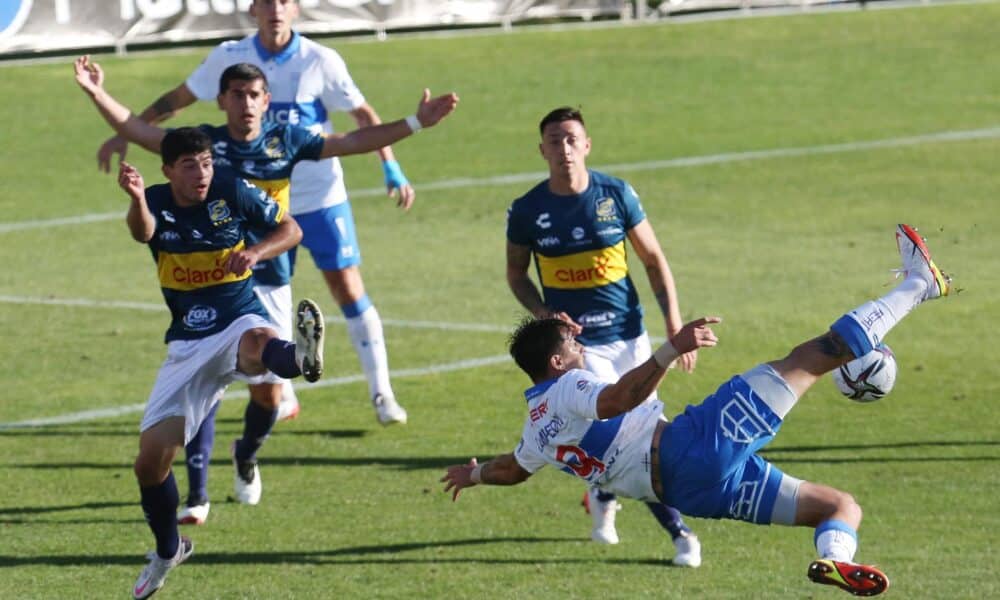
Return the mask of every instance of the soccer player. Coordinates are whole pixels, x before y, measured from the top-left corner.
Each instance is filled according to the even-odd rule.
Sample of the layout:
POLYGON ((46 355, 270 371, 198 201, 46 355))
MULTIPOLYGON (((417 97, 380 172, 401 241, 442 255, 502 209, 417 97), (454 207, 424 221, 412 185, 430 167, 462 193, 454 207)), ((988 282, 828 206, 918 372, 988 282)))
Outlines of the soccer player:
POLYGON ((856 595, 877 595, 889 587, 889 580, 878 568, 854 562, 862 510, 850 494, 821 484, 795 479, 755 454, 775 437, 789 411, 822 375, 872 350, 917 304, 949 294, 951 281, 936 267, 925 244, 911 226, 899 225, 895 234, 906 278, 885 296, 862 305, 838 319, 826 333, 798 345, 785 358, 759 365, 729 380, 698 406, 689 406, 670 423, 662 417, 662 403, 646 399, 661 382, 669 366, 683 353, 718 343, 710 325, 720 321, 716 316, 693 320, 653 353, 652 357, 611 385, 584 369, 587 348, 575 340, 572 326, 556 318, 525 322, 511 337, 510 354, 535 384, 526 391, 528 414, 517 449, 481 465, 473 458, 468 464, 450 466, 441 480, 456 500, 461 490, 479 484, 510 485, 521 483, 546 464, 625 496, 668 504, 691 516, 740 520, 758 524, 812 526, 818 555, 806 572, 812 581, 836 586, 856 595))
MULTIPOLYGON (((567 321, 579 342, 588 348, 584 356, 586 368, 603 380, 614 381, 649 358, 652 347, 642 321, 643 310, 627 267, 625 240, 629 241, 643 264, 665 322, 668 338, 676 334, 682 325, 674 279, 660 245, 633 188, 624 181, 587 168, 585 162, 592 146, 580 111, 565 106, 551 111, 539 122, 541 154, 548 164, 550 177, 516 200, 508 211, 506 280, 515 297, 535 318, 554 317, 567 321), (544 297, 528 275, 528 267, 533 254, 544 297)), ((701 564, 700 543, 676 510, 660 503, 649 503, 648 508, 670 534, 677 551, 673 564, 694 567, 701 564)), ((616 544, 619 540, 615 527, 615 512, 621 507, 613 493, 592 487, 583 498, 594 522, 590 538, 599 543, 616 544)), ((693 350, 680 358, 681 367, 689 372, 694 368, 697 356, 693 350)))
MULTIPOLYGON (((210 136, 195 128, 179 128, 164 135, 161 146, 162 170, 169 183, 145 187, 139 171, 122 161, 118 183, 131 199, 126 219, 132 238, 149 246, 156 264, 160 285, 172 319, 166 334, 167 357, 158 374, 141 421, 139 451, 133 468, 140 487, 142 509, 156 541, 156 553, 141 573, 132 591, 136 599, 146 598, 162 587, 169 571, 192 555, 193 542, 178 534, 177 512, 179 496, 171 465, 177 452, 193 435, 231 382, 238 379, 254 383, 302 375, 311 382, 318 379, 322 370, 323 317, 313 302, 304 299, 299 306, 295 343, 280 339, 268 319, 268 314, 253 292, 251 270, 258 261, 277 256, 297 244, 302 232, 287 211, 257 187, 229 172, 214 170, 210 136), (250 227, 267 233, 251 244, 247 233, 250 227)), ((243 438, 256 450, 270 432, 273 421, 247 410, 243 438)))
MULTIPOLYGON (((265 119, 304 126, 318 133, 332 133, 330 113, 347 111, 359 127, 380 124, 380 117, 355 84, 340 54, 293 31, 292 26, 300 11, 297 0, 253 0, 248 11, 258 24, 257 32, 237 41, 226 41, 212 50, 202 64, 180 85, 162 95, 139 115, 148 123, 160 123, 198 100, 216 100, 221 73, 231 64, 249 62, 263 69, 270 84, 272 100, 265 119)), ((361 255, 341 166, 336 157, 316 163, 299 163, 291 174, 291 212, 303 228, 303 245, 309 249, 316 267, 320 269, 331 293, 346 319, 348 333, 368 382, 370 400, 380 424, 406 423, 407 413, 396 400, 390 383, 388 361, 381 318, 366 292, 360 271, 361 255)), ((408 211, 416 196, 389 146, 377 148, 389 196, 398 196, 398 206, 408 211)), ((113 153, 125 154, 126 141, 118 135, 104 143, 98 153, 100 167, 108 171, 113 153)), ((298 403, 289 387, 280 408, 281 419, 298 415, 298 403)), ((296 250, 291 256, 294 265, 296 250)))
MULTIPOLYGON (((227 125, 220 127, 200 126, 213 140, 212 150, 215 160, 262 187, 287 208, 290 171, 300 161, 369 151, 402 138, 426 125, 431 127, 454 109, 457 97, 450 93, 431 100, 426 89, 417 114, 399 122, 362 128, 349 134, 318 134, 300 126, 262 121, 269 99, 267 81, 261 70, 247 62, 228 67, 221 76, 218 102, 227 115, 227 125)), ((75 62, 76 81, 92 99, 104 118, 121 134, 151 151, 158 148, 166 131, 136 118, 103 89, 103 71, 85 55, 75 62)), ((203 524, 207 518, 210 507, 207 490, 207 471, 214 439, 214 412, 187 446, 190 495, 179 517, 182 523, 203 524)), ((281 255, 254 272, 255 290, 280 330, 291 319, 288 256, 281 255)), ((238 442, 234 448, 236 498, 242 503, 255 504, 259 502, 262 488, 255 457, 249 451, 250 445, 238 442)), ((263 383, 251 387, 248 411, 263 412, 271 419, 276 419, 282 388, 281 384, 263 383)))

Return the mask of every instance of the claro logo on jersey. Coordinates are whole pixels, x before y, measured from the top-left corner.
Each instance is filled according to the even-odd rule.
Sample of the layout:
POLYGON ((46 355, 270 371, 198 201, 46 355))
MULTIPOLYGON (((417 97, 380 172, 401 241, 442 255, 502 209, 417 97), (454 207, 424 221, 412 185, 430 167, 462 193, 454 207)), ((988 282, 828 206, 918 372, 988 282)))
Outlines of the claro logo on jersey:
POLYGON ((245 280, 251 276, 251 270, 239 275, 225 271, 225 265, 232 252, 243 250, 245 244, 241 241, 237 246, 221 250, 183 253, 157 252, 157 266, 160 283, 163 288, 181 291, 188 291, 245 280))
POLYGON ((212 307, 197 305, 190 308, 182 320, 186 329, 193 331, 202 331, 210 329, 214 327, 218 316, 216 309, 212 307))
POLYGON ((20 30, 27 18, 31 10, 32 4, 32 0, 4 0, 0 5, 0 39, 16 34, 20 30))
POLYGON ((627 264, 623 240, 616 245, 605 248, 556 257, 549 257, 536 254, 542 286, 559 289, 582 289, 600 287, 616 282, 627 276, 627 264))

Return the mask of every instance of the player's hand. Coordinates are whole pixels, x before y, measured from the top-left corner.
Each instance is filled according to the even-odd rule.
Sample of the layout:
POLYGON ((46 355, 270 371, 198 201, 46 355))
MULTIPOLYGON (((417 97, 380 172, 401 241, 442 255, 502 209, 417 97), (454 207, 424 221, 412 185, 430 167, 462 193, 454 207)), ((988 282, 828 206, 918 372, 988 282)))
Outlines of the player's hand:
POLYGON ((111 137, 102 144, 99 149, 97 155, 99 170, 106 173, 110 173, 112 155, 117 154, 120 162, 125 160, 128 146, 128 141, 117 135, 111 137))
POLYGON ((144 192, 145 188, 143 178, 137 169, 128 163, 121 161, 119 167, 118 183, 121 188, 131 197, 138 200, 144 197, 144 192))
POLYGON ((383 165, 384 179, 387 190, 387 195, 391 198, 397 198, 397 207, 401 208, 405 211, 410 210, 415 198, 415 192, 403 172, 397 160, 384 160, 383 165))
POLYGON ((231 253, 228 258, 224 266, 224 271, 237 275, 241 275, 245 273, 259 262, 259 255, 251 248, 231 253))
POLYGON ((75 78, 80 87, 86 91, 91 92, 101 89, 104 81, 104 74, 102 68, 96 63, 92 63, 89 55, 83 55, 74 61, 75 78))
POLYGON ((459 99, 455 93, 449 93, 433 98, 430 97, 430 90, 425 88, 417 109, 416 116, 423 128, 435 126, 442 119, 455 110, 459 99))
POLYGON ((582 326, 575 322, 569 314, 563 311, 552 311, 544 318, 553 318, 558 319, 568 324, 571 332, 574 336, 578 335, 582 332, 583 328, 582 326))
POLYGON ((682 356, 703 347, 712 347, 718 344, 718 339, 709 325, 721 322, 721 317, 709 316, 694 320, 684 325, 676 335, 670 338, 670 342, 682 356))
POLYGON ((478 464, 476 458, 472 458, 468 464, 464 465, 454 465, 447 468, 446 473, 440 480, 440 482, 447 482, 444 492, 452 491, 452 500, 456 501, 462 489, 478 485, 471 480, 471 474, 473 470, 478 464))
POLYGON ((697 360, 697 351, 692 351, 683 354, 673 363, 679 366, 682 371, 688 373, 692 373, 695 368, 697 360))

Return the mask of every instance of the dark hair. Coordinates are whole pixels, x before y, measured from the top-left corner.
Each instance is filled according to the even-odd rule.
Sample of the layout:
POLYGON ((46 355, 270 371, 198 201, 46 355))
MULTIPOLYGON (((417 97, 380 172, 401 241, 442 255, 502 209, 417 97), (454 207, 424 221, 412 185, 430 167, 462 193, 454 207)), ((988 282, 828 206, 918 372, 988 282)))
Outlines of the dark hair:
POLYGON ((208 134, 196 127, 182 127, 168 130, 162 140, 160 146, 160 152, 163 164, 172 165, 182 156, 200 154, 211 149, 212 141, 208 134))
POLYGON ((569 329, 569 324, 557 318, 535 319, 529 317, 520 322, 509 338, 509 351, 518 366, 534 381, 544 378, 547 372, 550 358, 558 352, 558 347, 562 344, 569 329))
POLYGON ((564 106, 555 109, 548 113, 541 121, 539 125, 540 134, 544 134, 545 127, 552 123, 560 123, 566 121, 577 121, 585 127, 585 123, 582 114, 579 109, 575 109, 568 106, 564 106))
POLYGON ((236 63, 226 68, 221 75, 220 80, 219 95, 223 94, 228 90, 228 86, 231 81, 245 81, 252 82, 256 80, 262 80, 265 92, 269 90, 267 79, 264 73, 255 65, 248 63, 236 63))

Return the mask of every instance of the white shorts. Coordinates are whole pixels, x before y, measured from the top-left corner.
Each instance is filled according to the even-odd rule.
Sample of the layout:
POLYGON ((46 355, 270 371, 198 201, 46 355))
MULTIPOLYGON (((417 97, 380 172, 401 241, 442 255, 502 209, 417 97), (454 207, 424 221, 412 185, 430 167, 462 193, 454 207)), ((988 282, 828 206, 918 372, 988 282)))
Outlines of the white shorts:
POLYGON ((280 338, 291 341, 293 337, 293 319, 292 294, 290 284, 280 286, 254 285, 253 291, 268 313, 271 321, 280 338))
POLYGON ((274 329, 272 323, 257 315, 242 315, 222 331, 202 339, 170 341, 167 345, 167 357, 160 369, 147 403, 139 431, 144 431, 167 418, 181 416, 185 418, 185 445, 192 439, 210 410, 221 398, 228 384, 235 380, 241 380, 250 383, 263 383, 267 377, 275 377, 269 371, 263 375, 250 376, 237 371, 237 359, 239 344, 244 333, 250 329, 262 327, 274 329))
MULTIPOLYGON (((589 345, 584 347, 584 360, 586 369, 590 371, 603 381, 617 382, 624 374, 638 366, 651 357, 651 344, 647 333, 643 332, 637 337, 630 340, 622 340, 600 345, 589 345)), ((656 398, 656 391, 649 398, 656 398)))

